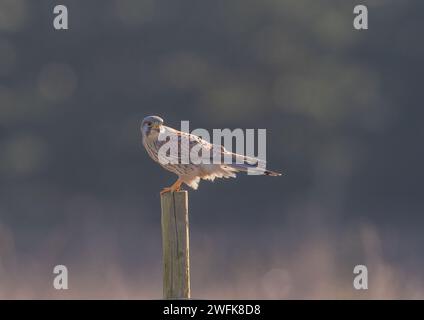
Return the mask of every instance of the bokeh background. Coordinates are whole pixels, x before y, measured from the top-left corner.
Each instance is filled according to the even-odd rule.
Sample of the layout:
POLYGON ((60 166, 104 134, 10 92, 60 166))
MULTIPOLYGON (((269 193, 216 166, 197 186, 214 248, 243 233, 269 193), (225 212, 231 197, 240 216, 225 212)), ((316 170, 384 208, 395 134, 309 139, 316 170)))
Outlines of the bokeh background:
POLYGON ((191 128, 266 128, 269 168, 286 173, 280 178, 245 176, 230 181, 202 182, 198 191, 190 193, 192 291, 194 298, 338 298, 424 298, 423 172, 423 110, 424 2, 419 0, 341 1, 309 0, 246 0, 184 1, 144 0, 60 1, 0 0, 0 298, 162 298, 160 211, 159 191, 176 179, 150 160, 142 147, 139 126, 144 115, 160 114, 170 126, 179 127, 180 120, 190 120, 191 128), (359 3, 369 6, 369 31, 353 30, 353 6, 359 3), (53 290, 53 266, 64 263, 69 269, 69 291, 53 290), (52 27, 54 5, 65 4, 69 11, 69 31, 57 31, 52 27), (365 263, 369 272, 369 291, 353 290, 353 267, 365 263))

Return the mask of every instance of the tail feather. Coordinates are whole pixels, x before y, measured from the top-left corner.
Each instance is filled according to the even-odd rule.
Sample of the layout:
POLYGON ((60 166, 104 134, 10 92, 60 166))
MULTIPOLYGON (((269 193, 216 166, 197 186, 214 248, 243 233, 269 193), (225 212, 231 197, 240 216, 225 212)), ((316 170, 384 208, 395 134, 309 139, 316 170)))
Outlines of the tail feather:
POLYGON ((265 170, 264 175, 271 176, 280 176, 283 174, 269 170, 265 170))
POLYGON ((281 176, 281 173, 276 172, 262 168, 261 167, 249 164, 230 164, 229 166, 232 168, 236 169, 238 171, 246 172, 250 174, 262 175, 271 176, 281 176))
POLYGON ((250 174, 262 175, 271 176, 281 176, 281 173, 276 172, 266 169, 266 162, 262 160, 234 153, 230 153, 232 158, 233 163, 228 166, 235 169, 238 171, 247 172, 250 174))

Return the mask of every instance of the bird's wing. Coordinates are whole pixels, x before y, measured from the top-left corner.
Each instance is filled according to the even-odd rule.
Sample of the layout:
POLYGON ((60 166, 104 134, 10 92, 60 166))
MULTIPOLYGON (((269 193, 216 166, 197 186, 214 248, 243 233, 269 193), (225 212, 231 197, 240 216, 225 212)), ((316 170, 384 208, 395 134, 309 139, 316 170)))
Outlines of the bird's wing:
MULTIPOLYGON (((174 146, 178 152, 166 156, 174 163, 188 163, 196 165, 203 164, 205 163, 193 163, 192 158, 193 153, 199 156, 200 159, 207 160, 209 164, 221 164, 226 167, 230 167, 237 171, 248 171, 259 174, 278 175, 280 174, 266 170, 266 162, 259 159, 238 154, 227 151, 222 145, 215 145, 195 135, 188 133, 179 131, 165 126, 166 133, 170 138, 172 143, 177 143, 179 146, 174 146)), ((211 167, 207 167, 211 170, 219 170, 219 168, 211 167)), ((162 145, 167 142, 163 140, 162 145)))
POLYGON ((202 152, 206 155, 211 155, 207 159, 211 163, 218 158, 222 162, 225 160, 232 163, 245 164, 251 166, 265 166, 266 162, 259 159, 238 154, 228 151, 221 145, 212 144, 206 140, 198 136, 188 133, 179 131, 169 127, 164 126, 165 131, 163 133, 165 136, 171 138, 166 140, 158 140, 158 149, 167 142, 179 144, 172 146, 179 152, 168 156, 179 163, 180 163, 184 155, 189 157, 194 147, 196 152, 202 152))
POLYGON ((169 137, 169 139, 163 140, 158 140, 157 145, 158 149, 162 147, 165 143, 169 143, 169 146, 174 148, 176 152, 172 152, 166 155, 169 160, 174 163, 187 163, 188 160, 191 164, 190 158, 191 152, 195 152, 202 155, 204 154, 207 155, 211 154, 212 150, 214 149, 212 144, 198 136, 184 132, 179 131, 169 127, 164 127, 165 131, 162 133, 165 137, 169 137))

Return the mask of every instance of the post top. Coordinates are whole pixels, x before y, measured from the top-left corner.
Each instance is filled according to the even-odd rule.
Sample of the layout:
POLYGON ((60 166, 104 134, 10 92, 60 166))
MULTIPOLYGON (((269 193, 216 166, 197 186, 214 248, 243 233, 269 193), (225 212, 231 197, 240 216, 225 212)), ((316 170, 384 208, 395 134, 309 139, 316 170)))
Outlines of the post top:
POLYGON ((188 191, 186 190, 179 190, 181 191, 167 192, 163 194, 161 194, 161 198, 164 197, 168 197, 172 196, 171 197, 175 195, 183 196, 187 196, 188 195, 188 191))

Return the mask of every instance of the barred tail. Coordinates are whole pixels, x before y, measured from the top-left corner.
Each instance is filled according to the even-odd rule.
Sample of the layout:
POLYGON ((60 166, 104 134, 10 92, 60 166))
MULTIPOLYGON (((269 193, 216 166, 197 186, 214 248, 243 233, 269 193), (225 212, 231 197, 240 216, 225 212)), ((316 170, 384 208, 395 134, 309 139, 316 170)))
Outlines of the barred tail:
POLYGON ((280 176, 283 174, 269 170, 265 170, 264 175, 271 176, 280 176))
POLYGON ((281 173, 276 172, 259 167, 254 165, 248 164, 244 163, 246 164, 233 164, 227 165, 233 168, 237 170, 237 171, 246 172, 253 175, 257 175, 276 176, 281 176, 281 173))
POLYGON ((231 155, 232 163, 226 166, 234 169, 238 171, 246 172, 249 174, 256 175, 277 176, 281 176, 281 173, 276 172, 266 169, 266 162, 262 160, 238 154, 226 152, 225 154, 231 155))

